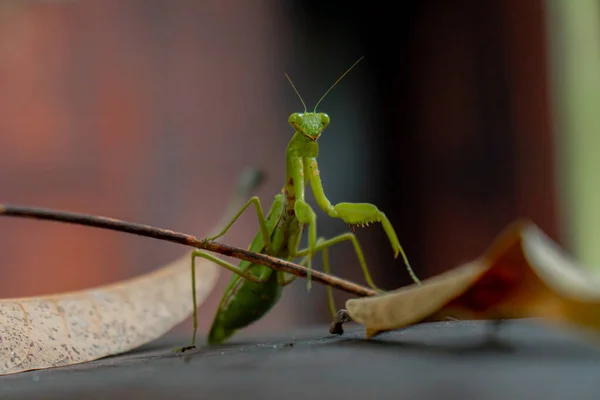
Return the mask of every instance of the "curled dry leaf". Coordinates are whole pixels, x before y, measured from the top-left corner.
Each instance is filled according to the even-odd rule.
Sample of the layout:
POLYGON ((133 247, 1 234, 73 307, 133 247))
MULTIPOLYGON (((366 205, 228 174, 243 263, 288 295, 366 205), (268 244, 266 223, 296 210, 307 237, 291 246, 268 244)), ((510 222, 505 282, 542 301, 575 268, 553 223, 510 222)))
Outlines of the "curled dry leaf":
MULTIPOLYGON (((192 310, 190 275, 189 270, 190 256, 185 256, 154 272, 126 281, 82 291, 41 297, 6 299, 0 300, 0 374, 3 375, 31 370, 62 366, 85 362, 131 350, 158 338, 189 316, 192 310)), ((208 262, 197 263, 197 297, 199 305, 204 301, 216 283, 220 270, 217 266, 208 262)))
POLYGON ((367 298, 347 300, 346 307, 349 315, 356 322, 365 325, 368 338, 381 332, 400 328, 425 320, 435 320, 447 316, 463 319, 499 319, 541 317, 555 322, 579 326, 592 333, 600 333, 600 279, 588 272, 568 257, 557 244, 548 237, 532 222, 525 220, 517 220, 501 233, 486 252, 478 259, 423 281, 421 285, 415 284, 385 294, 367 298))
MULTIPOLYGON (((189 316, 193 311, 190 269, 191 257, 189 253, 153 272, 128 280, 87 290, 32 298, 0 299, 0 375, 74 364, 86 362, 132 350, 160 337, 189 316)), ((216 235, 262 180, 262 172, 251 169, 242 175, 233 199, 221 221, 211 235, 216 235)), ((196 262, 196 297, 198 305, 204 302, 217 282, 221 269, 216 264, 204 260, 196 262)))

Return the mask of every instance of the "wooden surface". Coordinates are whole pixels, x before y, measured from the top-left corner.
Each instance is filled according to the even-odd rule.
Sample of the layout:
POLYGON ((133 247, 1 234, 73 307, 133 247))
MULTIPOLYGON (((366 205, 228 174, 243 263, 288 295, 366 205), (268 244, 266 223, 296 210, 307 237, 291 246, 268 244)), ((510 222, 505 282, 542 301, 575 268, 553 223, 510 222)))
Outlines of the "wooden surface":
POLYGON ((0 399, 193 399, 335 399, 518 399, 525 398, 562 399, 571 398, 586 399, 597 398, 600 391, 600 347, 595 348, 573 333, 550 328, 533 321, 513 321, 504 323, 495 336, 490 336, 491 323, 483 321, 465 322, 459 321, 424 324, 384 334, 374 340, 364 340, 363 329, 350 324, 342 336, 328 335, 328 327, 322 326, 269 338, 239 336, 237 342, 209 349, 205 347, 179 355, 172 353, 171 348, 185 343, 185 337, 171 336, 131 353, 73 367, 31 372, 0 378, 0 399))

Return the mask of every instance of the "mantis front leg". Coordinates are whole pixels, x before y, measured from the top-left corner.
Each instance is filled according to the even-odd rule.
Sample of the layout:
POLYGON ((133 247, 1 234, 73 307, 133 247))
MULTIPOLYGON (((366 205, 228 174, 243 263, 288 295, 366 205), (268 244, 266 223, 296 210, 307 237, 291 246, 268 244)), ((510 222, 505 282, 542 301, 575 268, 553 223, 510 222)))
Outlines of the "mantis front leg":
POLYGON ((326 196, 324 192, 316 159, 312 158, 306 160, 309 173, 309 179, 314 196, 318 204, 330 217, 342 219, 346 223, 350 225, 359 225, 363 226, 375 222, 381 223, 393 249, 395 258, 401 254, 411 277, 417 284, 421 282, 413 271, 407 258, 400 244, 394 229, 385 214, 378 209, 375 205, 368 203, 339 203, 333 206, 326 196))
MULTIPOLYGON (((308 204, 303 200, 296 200, 295 207, 294 209, 296 217, 301 226, 308 225, 308 244, 307 267, 310 271, 312 268, 312 259, 317 250, 316 214, 308 204)), ((310 274, 307 277, 307 289, 310 290, 311 286, 311 279, 310 274)), ((296 249, 298 245, 297 241, 292 248, 296 249)))
MULTIPOLYGON (((291 179, 294 196, 294 214, 301 227, 308 226, 308 255, 307 268, 312 270, 312 259, 316 251, 317 241, 316 218, 316 214, 310 206, 305 200, 305 187, 306 183, 304 175, 304 165, 305 161, 300 157, 290 158, 288 167, 291 172, 291 179)), ((300 238, 299 234, 297 238, 291 238, 289 248, 295 250, 297 249, 300 238)), ((310 274, 307 277, 307 289, 310 290, 311 286, 310 274)))

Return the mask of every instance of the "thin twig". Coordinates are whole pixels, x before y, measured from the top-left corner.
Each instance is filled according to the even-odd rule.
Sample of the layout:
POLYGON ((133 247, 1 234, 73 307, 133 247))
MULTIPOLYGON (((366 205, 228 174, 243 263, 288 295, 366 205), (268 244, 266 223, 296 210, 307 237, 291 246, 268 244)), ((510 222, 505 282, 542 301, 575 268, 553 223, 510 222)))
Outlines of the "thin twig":
MULTIPOLYGON (((174 231, 141 224, 127 222, 111 218, 99 216, 34 207, 0 204, 0 215, 62 222, 124 232, 176 243, 212 252, 266 266, 275 270, 289 273, 305 279, 309 270, 305 267, 275 257, 253 252, 225 244, 203 240, 194 236, 174 231)), ((312 280, 361 297, 372 296, 378 293, 372 289, 358 285, 352 282, 319 271, 311 270, 310 274, 312 280)))

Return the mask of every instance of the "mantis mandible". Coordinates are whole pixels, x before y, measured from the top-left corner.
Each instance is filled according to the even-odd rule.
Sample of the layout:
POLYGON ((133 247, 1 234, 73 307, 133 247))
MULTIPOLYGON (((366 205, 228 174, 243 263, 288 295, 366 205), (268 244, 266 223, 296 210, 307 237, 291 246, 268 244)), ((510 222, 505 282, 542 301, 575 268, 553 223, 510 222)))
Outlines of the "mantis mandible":
MULTIPOLYGON (((321 102, 345 75, 361 61, 362 57, 337 79, 317 103, 313 112, 307 112, 305 103, 289 77, 285 75, 304 107, 304 113, 292 113, 287 121, 295 131, 286 149, 286 175, 282 193, 275 196, 266 218, 259 197, 251 197, 223 230, 218 235, 204 239, 211 242, 224 235, 249 206, 254 206, 260 228, 248 250, 288 260, 302 257, 301 265, 311 268, 311 262, 316 252, 321 251, 324 271, 329 273, 328 247, 347 241, 352 243, 367 284, 374 289, 381 292, 372 281, 361 247, 354 233, 348 232, 329 239, 317 238, 316 214, 305 198, 305 187, 310 184, 316 202, 331 218, 340 218, 351 227, 368 225, 375 222, 381 223, 394 252, 395 259, 400 253, 414 282, 421 283, 412 270, 389 219, 373 204, 344 202, 332 205, 325 194, 320 177, 317 160, 319 149, 317 141, 330 122, 330 116, 321 112, 317 113, 317 108, 321 102), (299 249, 299 243, 305 226, 308 231, 308 248, 299 249)), ((279 299, 285 286, 294 281, 295 276, 288 277, 286 273, 273 270, 265 266, 252 264, 244 260, 237 266, 196 248, 192 253, 191 260, 192 286, 195 285, 195 259, 199 257, 212 261, 234 273, 222 298, 208 336, 208 344, 219 344, 231 337, 236 331, 253 323, 269 312, 279 299)), ((181 350, 195 347, 195 339, 198 326, 197 322, 196 299, 194 298, 194 324, 191 345, 181 350)), ((328 302, 333 315, 336 311, 331 288, 327 287, 328 302)), ((310 290, 310 275, 306 281, 310 290)), ((195 297, 196 292, 194 287, 192 292, 195 297)))

